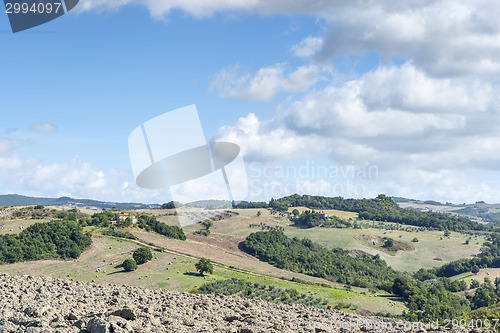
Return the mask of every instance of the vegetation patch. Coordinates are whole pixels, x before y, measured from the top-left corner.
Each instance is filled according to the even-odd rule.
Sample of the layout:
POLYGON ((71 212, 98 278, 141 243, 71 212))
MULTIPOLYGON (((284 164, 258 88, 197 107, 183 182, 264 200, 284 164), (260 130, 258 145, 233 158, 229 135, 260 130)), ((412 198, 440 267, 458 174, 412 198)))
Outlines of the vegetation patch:
POLYGON ((371 235, 366 235, 362 234, 364 235, 359 235, 353 236, 363 244, 367 246, 381 251, 389 254, 394 255, 399 251, 410 251, 414 249, 412 245, 408 243, 403 241, 397 240, 387 237, 383 237, 371 235))
POLYGON ((289 238, 280 231, 269 231, 267 232, 257 232, 249 235, 243 243, 243 247, 246 251, 262 260, 267 261, 276 267, 323 278, 332 281, 364 288, 371 287, 387 290, 391 290, 391 285, 386 284, 395 278, 396 272, 392 269, 378 256, 363 255, 355 257, 345 250, 338 248, 328 249, 308 239, 289 238))
POLYGON ((147 214, 142 214, 137 217, 138 223, 137 221, 137 226, 148 231, 152 230, 156 232, 169 238, 177 239, 182 240, 186 240, 186 236, 181 228, 177 226, 168 225, 164 223, 159 221, 154 217, 147 214))
POLYGON ((232 296, 237 295, 243 298, 255 299, 259 299, 276 303, 283 303, 288 304, 292 303, 301 304, 323 308, 328 304, 328 301, 311 295, 301 293, 296 289, 285 289, 277 287, 273 285, 267 285, 248 281, 241 279, 231 278, 233 279, 221 280, 209 283, 206 283, 199 287, 198 291, 203 294, 220 294, 228 296, 232 296))
POLYGON ((301 228, 310 228, 319 226, 323 227, 346 228, 352 227, 351 223, 340 218, 336 216, 327 216, 327 214, 323 212, 319 212, 306 210, 296 217, 292 218, 295 226, 301 228))
POLYGON ((112 229, 104 230, 102 233, 103 235, 121 238, 136 240, 137 238, 131 233, 130 232, 118 229, 110 228, 112 229))
MULTIPOLYGON (((279 231, 269 231, 250 234, 242 244, 247 252, 277 267, 355 286, 376 288, 391 292, 403 298, 407 304, 409 311, 403 316, 407 319, 412 321, 433 320, 458 317, 471 311, 470 303, 452 292, 464 291, 467 287, 464 281, 453 281, 443 277, 439 278, 433 273, 438 271, 420 269, 413 278, 405 274, 393 270, 378 256, 372 256, 365 255, 357 257, 350 256, 348 252, 339 248, 330 250, 308 239, 289 238, 279 231), (446 307, 440 306, 446 303, 446 307)), ((471 301, 474 309, 475 300, 471 301)))
POLYGON ((454 231, 467 230, 487 230, 488 227, 473 221, 467 218, 431 212, 424 212, 408 209, 404 209, 397 205, 391 198, 381 194, 375 198, 371 199, 345 199, 341 197, 330 197, 302 195, 295 194, 277 200, 271 199, 268 205, 269 207, 279 211, 288 211, 290 207, 298 207, 303 206, 313 209, 320 210, 333 209, 359 213, 359 219, 393 222, 410 225, 418 226, 440 230, 450 230, 454 231))
POLYGON ((9 234, 0 236, 0 263, 11 263, 44 259, 67 258, 78 258, 82 252, 90 246, 92 242, 90 234, 84 233, 82 228, 76 221, 54 221, 45 223, 37 223, 30 226, 17 235, 9 234))

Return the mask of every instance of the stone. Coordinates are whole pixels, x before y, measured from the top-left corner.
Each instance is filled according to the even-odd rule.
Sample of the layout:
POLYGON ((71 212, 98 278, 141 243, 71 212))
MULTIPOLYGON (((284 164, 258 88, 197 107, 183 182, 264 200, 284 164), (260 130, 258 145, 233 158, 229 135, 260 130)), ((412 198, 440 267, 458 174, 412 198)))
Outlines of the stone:
POLYGON ((112 313, 112 315, 116 316, 129 320, 134 320, 136 317, 134 313, 131 309, 125 308, 124 309, 118 310, 112 313))

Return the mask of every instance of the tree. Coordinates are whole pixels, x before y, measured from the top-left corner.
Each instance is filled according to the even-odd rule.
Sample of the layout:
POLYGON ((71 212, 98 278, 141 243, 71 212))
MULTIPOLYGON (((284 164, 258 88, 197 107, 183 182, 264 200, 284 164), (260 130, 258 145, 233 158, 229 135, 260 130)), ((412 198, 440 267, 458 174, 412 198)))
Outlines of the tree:
POLYGON ((448 230, 446 230, 445 229, 444 234, 445 237, 449 237, 451 234, 452 233, 448 230))
POLYGON ((478 266, 476 265, 474 265, 471 269, 471 271, 472 273, 477 274, 479 271, 480 270, 478 266))
POLYGON ((150 250, 147 248, 143 247, 134 251, 133 255, 133 259, 135 260, 138 265, 145 263, 150 260, 152 259, 152 254, 150 250))
POLYGON ((133 271, 137 269, 138 267, 136 261, 132 258, 127 258, 129 259, 125 259, 122 265, 125 270, 128 271, 133 271))
POLYGON ((297 217, 298 216, 300 215, 299 211, 296 209, 295 208, 292 212, 293 215, 297 217))
POLYGON ((418 238, 416 238, 416 237, 412 239, 412 242, 418 242, 419 241, 418 238))
POLYGON ((470 289, 474 289, 479 287, 480 285, 479 281, 475 280, 472 280, 470 285, 470 289))
POLYGON ((209 259, 203 258, 201 258, 195 265, 196 270, 202 275, 206 272, 210 274, 214 273, 213 272, 213 266, 209 259))
POLYGON ((256 215, 257 215, 257 217, 261 216, 261 211, 259 210, 256 215))
POLYGON ((383 246, 385 248, 392 248, 394 245, 394 240, 391 238, 387 238, 386 237, 385 242, 383 246))

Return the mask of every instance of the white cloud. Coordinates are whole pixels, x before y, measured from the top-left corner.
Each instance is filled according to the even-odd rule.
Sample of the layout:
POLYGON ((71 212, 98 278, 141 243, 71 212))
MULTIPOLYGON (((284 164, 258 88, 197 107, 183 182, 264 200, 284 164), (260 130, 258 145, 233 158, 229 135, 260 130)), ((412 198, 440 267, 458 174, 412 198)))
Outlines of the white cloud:
POLYGON ((8 157, 0 157, 0 182, 4 193, 13 193, 38 196, 54 197, 67 196, 75 198, 85 198, 109 201, 117 201, 128 202, 132 201, 148 203, 169 201, 169 195, 164 191, 150 191, 142 190, 134 184, 133 177, 130 172, 115 170, 103 171, 76 157, 69 162, 45 164, 36 159, 23 159, 16 155, 12 155, 8 157))
POLYGON ((339 55, 369 51, 379 52, 385 60, 390 60, 394 55, 413 61, 416 66, 435 76, 457 76, 480 75, 492 76, 500 73, 500 27, 496 14, 500 8, 500 3, 492 1, 458 1, 443 0, 439 1, 417 3, 413 2, 397 3, 384 0, 362 8, 350 6, 338 11, 331 19, 330 31, 324 36, 324 47, 320 54, 324 58, 331 58, 339 55))
POLYGON ((78 8, 82 11, 115 10, 125 5, 140 5, 146 7, 154 18, 165 18, 173 10, 179 10, 196 17, 208 17, 218 13, 231 13, 273 15, 312 15, 325 21, 329 28, 323 37, 309 37, 291 49, 296 56, 308 57, 317 52, 324 58, 331 59, 337 56, 368 51, 377 51, 388 61, 395 55, 414 62, 416 66, 436 76, 459 75, 481 75, 494 76, 500 73, 500 24, 496 16, 500 9, 500 2, 494 1, 443 0, 433 1, 395 1, 387 0, 367 2, 363 0, 343 1, 298 0, 292 1, 274 0, 107 0, 82 0, 78 8))
POLYGON ((49 134, 53 133, 57 130, 57 126, 56 126, 53 124, 45 122, 40 122, 33 124, 31 127, 32 130, 38 131, 45 134, 49 134))
MULTIPOLYGON (((299 0, 292 1, 274 0, 267 1, 261 0, 110 0, 81 0, 80 10, 115 10, 120 7, 126 5, 141 5, 146 7, 150 12, 152 16, 162 18, 166 16, 173 10, 181 10, 196 17, 206 17, 211 16, 218 12, 240 12, 244 13, 269 15, 276 14, 314 14, 322 16, 333 12, 338 9, 346 6, 345 1, 299 0)), ((363 1, 359 0, 350 3, 363 3, 363 1)))
POLYGON ((6 155, 11 152, 11 151, 15 146, 19 145, 19 142, 15 140, 6 138, 0 138, 0 156, 5 155, 6 155))
POLYGON ((319 52, 322 48, 324 43, 322 39, 317 37, 308 37, 302 41, 298 44, 293 46, 291 49, 292 53, 297 57, 302 58, 307 58, 312 56, 319 52))
POLYGON ((248 116, 240 118, 235 126, 226 126, 221 128, 215 136, 215 141, 222 141, 233 142, 237 144, 241 147, 245 161, 269 161, 284 160, 302 157, 306 158, 316 156, 324 149, 324 143, 319 140, 312 135, 308 137, 298 136, 291 130, 287 128, 278 122, 270 121, 261 123, 255 114, 249 114, 248 116))
MULTIPOLYGON (((80 10, 115 10, 126 4, 145 6, 154 18, 165 19, 172 10, 181 10, 195 17, 206 17, 219 13, 278 15, 309 14, 321 19, 323 34, 308 37, 291 48, 291 53, 298 58, 311 58, 316 62, 291 71, 282 63, 262 68, 254 73, 242 73, 238 66, 225 68, 215 75, 210 87, 224 97, 269 100, 281 93, 307 92, 305 96, 290 104, 281 106, 273 119, 260 121, 253 113, 243 117, 234 125, 221 128, 215 138, 240 143, 247 159, 259 161, 281 161, 302 157, 330 156, 335 163, 371 163, 379 166, 381 186, 386 186, 391 194, 459 201, 484 200, 498 201, 499 190, 470 176, 470 170, 498 170, 500 163, 499 111, 497 78, 500 73, 500 22, 497 17, 500 7, 499 1, 436 0, 381 1, 261 0, 81 0, 80 10), (385 65, 347 82, 333 83, 321 90, 316 85, 328 70, 318 64, 343 56, 361 55, 370 50, 380 55, 385 65), (396 57, 406 64, 398 68, 390 65, 396 57)), ((102 187, 99 176, 94 174, 95 184, 102 187)), ((4 151, 11 149, 3 142, 4 151)))
POLYGON ((240 69, 237 65, 222 70, 214 76, 210 84, 210 90, 216 90, 222 97, 239 98, 246 98, 256 100, 269 100, 276 96, 279 92, 301 92, 305 91, 322 79, 324 74, 331 69, 327 66, 321 67, 314 65, 301 66, 291 73, 286 73, 286 64, 282 63, 281 63, 259 69, 255 74, 240 74, 240 69))
POLYGON ((469 170, 497 170, 500 166, 500 136, 497 129, 500 124, 497 96, 499 88, 481 81, 468 81, 457 78, 451 79, 432 78, 409 63, 401 67, 381 67, 358 78, 342 84, 332 84, 321 90, 308 93, 300 99, 287 105, 283 105, 272 120, 261 121, 253 114, 241 118, 235 126, 227 126, 220 129, 217 138, 238 143, 250 161, 284 161, 300 158, 315 158, 329 156, 333 163, 344 165, 351 163, 376 165, 380 171, 379 187, 399 192, 393 194, 404 194, 406 190, 413 189, 414 197, 444 199, 447 191, 451 193, 450 199, 462 200, 480 197, 482 194, 471 194, 466 191, 485 189, 485 198, 492 198, 499 191, 473 178, 462 176, 469 170))

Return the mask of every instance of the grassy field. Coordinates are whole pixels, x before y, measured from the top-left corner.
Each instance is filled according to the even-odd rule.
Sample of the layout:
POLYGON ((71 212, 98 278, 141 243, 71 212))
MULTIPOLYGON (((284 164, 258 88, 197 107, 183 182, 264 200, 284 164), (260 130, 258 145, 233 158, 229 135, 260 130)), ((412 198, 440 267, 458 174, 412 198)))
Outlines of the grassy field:
MULTIPOLYGON (((349 212, 336 210, 330 209, 332 210, 316 210, 319 212, 323 212, 329 216, 334 216, 347 220, 350 218, 355 219, 357 218, 359 214, 354 212, 349 212)), ((310 208, 304 207, 290 207, 287 211, 291 213, 294 209, 296 209, 301 213, 307 210, 311 210, 310 208)))
MULTIPOLYGON (((435 231, 412 232, 378 229, 374 228, 358 229, 340 229, 319 227, 308 229, 300 229, 293 227, 288 219, 270 214, 268 210, 262 209, 242 209, 240 210, 232 210, 240 214, 229 219, 215 222, 211 230, 212 234, 245 237, 252 233, 262 229, 254 227, 252 228, 248 225, 262 223, 269 226, 282 226, 285 230, 285 234, 290 237, 308 238, 325 246, 332 248, 339 247, 350 250, 361 250, 373 255, 379 254, 392 268, 403 271, 415 271, 422 267, 436 267, 454 260, 464 258, 471 258, 479 253, 481 245, 485 241, 484 237, 473 238, 467 246, 465 242, 468 236, 453 232, 449 238, 443 237, 443 232, 435 231), (414 249, 410 251, 399 251, 394 255, 368 245, 361 236, 382 237, 388 237, 411 244, 414 249), (257 211, 261 211, 261 215, 257 217, 257 211), (415 243, 411 241, 415 238, 419 240, 415 243)), ((192 225, 185 228, 187 233, 201 229, 200 225, 192 225)), ((384 224, 391 225, 389 222, 384 224)))
MULTIPOLYGON (((422 267, 435 267, 456 259, 470 257, 478 253, 484 238, 472 239, 469 245, 465 245, 466 236, 453 232, 449 238, 444 238, 442 232, 416 232, 379 230, 375 228, 355 229, 343 229, 323 228, 301 229, 293 227, 288 219, 278 214, 272 214, 266 209, 233 210, 222 219, 214 222, 209 236, 194 235, 193 232, 204 228, 199 224, 193 224, 183 228, 187 236, 187 241, 168 239, 158 234, 135 228, 127 229, 144 242, 158 246, 171 252, 154 252, 154 259, 133 272, 126 272, 119 266, 139 245, 127 240, 120 240, 100 235, 102 229, 94 227, 85 228, 94 234, 92 246, 77 260, 52 260, 21 263, 0 266, 1 273, 41 275, 79 280, 93 280, 97 283, 125 284, 150 288, 164 288, 184 292, 192 290, 204 283, 217 279, 240 278, 256 282, 275 285, 284 288, 296 288, 299 292, 308 294, 328 300, 331 307, 341 303, 362 313, 379 312, 401 313, 405 307, 400 301, 391 307, 389 295, 372 295, 368 290, 356 288, 349 292, 340 285, 321 279, 278 269, 241 251, 240 244, 249 234, 261 230, 258 226, 281 227, 289 237, 309 238, 330 248, 339 247, 351 250, 361 250, 371 254, 378 254, 395 269, 405 271, 414 271, 422 267), (379 240, 387 237, 412 245, 405 251, 401 250, 394 253, 387 253, 367 240, 375 239, 379 240), (195 271, 194 265, 200 257, 206 257, 216 263, 214 274, 206 277, 199 276, 195 271), (300 284, 289 281, 293 277, 309 282, 309 284, 300 284), (331 287, 318 286, 310 284, 325 283, 331 287), (410 242, 416 237, 418 242, 410 242)), ((41 220, 12 220, 4 219, 0 221, 4 226, 2 233, 16 233, 21 231, 20 226, 26 227, 41 220)), ((178 224, 177 218, 168 210, 151 210, 159 220, 169 224, 178 224)), ((357 217, 355 213, 328 210, 324 213, 346 219, 357 217)), ((196 214, 204 215, 203 210, 197 209, 196 214)), ((307 209, 300 206, 299 211, 307 209)))
MULTIPOLYGON (((255 273, 238 271, 222 265, 216 265, 213 274, 203 277, 197 274, 194 267, 197 260, 189 255, 176 254, 153 251, 154 258, 149 262, 139 266, 138 270, 131 272, 126 272, 119 266, 139 245, 127 240, 120 240, 102 236, 94 236, 92 246, 82 254, 78 260, 48 260, 19 263, 0 266, 0 272, 12 274, 42 275, 58 278, 70 278, 74 280, 91 281, 102 284, 122 284, 145 287, 150 289, 161 288, 183 292, 192 291, 203 283, 221 279, 236 278, 267 284, 271 284, 284 288, 296 288, 299 292, 308 294, 328 300, 333 307, 340 303, 357 309, 363 313, 373 313, 379 311, 393 313, 401 313, 405 308, 403 304, 397 301, 395 306, 389 305, 389 300, 398 301, 380 293, 378 296, 372 295, 366 290, 355 288, 349 292, 343 289, 296 283, 280 279, 279 276, 296 277, 307 279, 313 282, 327 282, 322 280, 279 270, 265 263, 260 262, 253 257, 253 260, 264 267, 268 267, 276 276, 261 276, 255 273)), ((172 248, 184 250, 192 247, 197 251, 201 251, 200 255, 213 259, 216 248, 206 251, 208 245, 198 244, 197 248, 195 240, 185 242, 167 239, 157 234, 131 229, 140 237, 161 246, 168 245, 172 248)), ((227 257, 227 264, 232 264, 231 257, 227 257)), ((97 233, 99 228, 88 228, 97 233)), ((218 259, 226 257, 219 254, 218 259)))
POLYGON ((21 232, 22 230, 20 227, 26 228, 27 227, 38 222, 47 222, 47 220, 39 219, 41 220, 33 219, 26 220, 22 219, 13 219, 15 220, 7 219, 3 219, 1 220, 0 221, 0 235, 9 234, 17 234, 21 232))
POLYGON ((372 229, 336 229, 324 228, 298 229, 291 227, 287 227, 284 232, 290 237, 296 236, 304 238, 309 238, 330 248, 339 247, 352 250, 361 250, 373 255, 378 254, 392 267, 397 270, 406 271, 415 271, 422 267, 428 268, 440 266, 445 263, 462 258, 471 258, 479 253, 481 244, 485 241, 484 237, 480 237, 476 240, 471 241, 469 245, 464 245, 468 236, 453 232, 449 238, 439 239, 443 236, 442 232, 421 232, 391 231, 372 229), (415 248, 410 251, 399 251, 394 255, 389 254, 374 248, 363 243, 362 239, 355 239, 360 235, 369 235, 375 237, 388 237, 406 242, 411 244, 415 248), (416 236, 418 243, 411 242, 416 236))
POLYGON ((488 277, 493 283, 497 277, 500 278, 500 268, 484 268, 486 269, 482 269, 476 274, 469 272, 457 275, 451 278, 451 279, 456 280, 465 280, 468 284, 472 280, 476 280, 481 283, 483 283, 485 278, 488 277))

